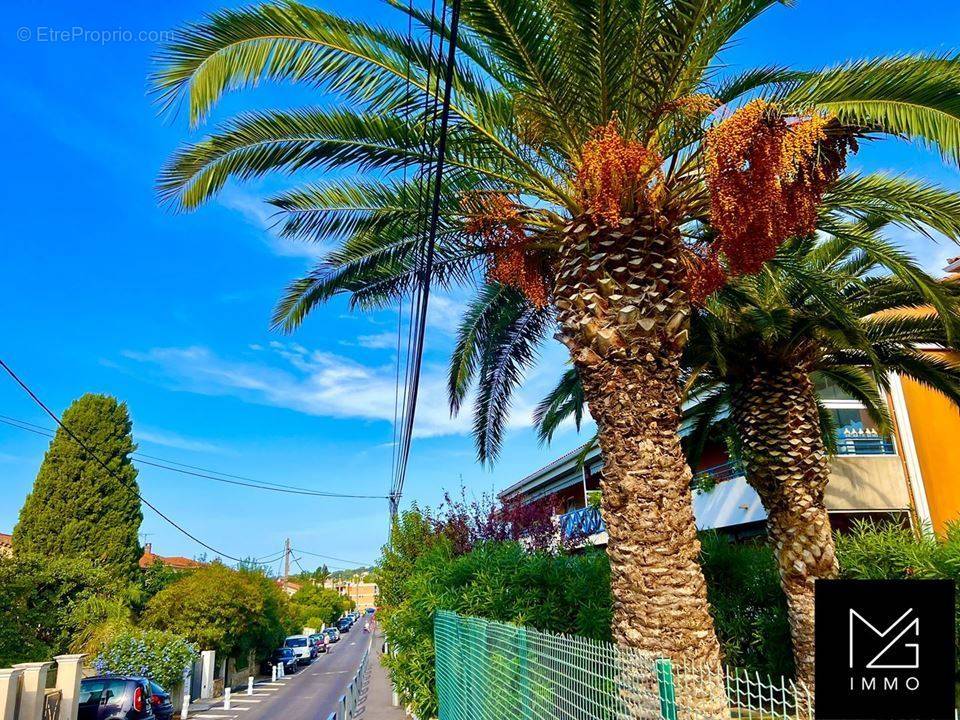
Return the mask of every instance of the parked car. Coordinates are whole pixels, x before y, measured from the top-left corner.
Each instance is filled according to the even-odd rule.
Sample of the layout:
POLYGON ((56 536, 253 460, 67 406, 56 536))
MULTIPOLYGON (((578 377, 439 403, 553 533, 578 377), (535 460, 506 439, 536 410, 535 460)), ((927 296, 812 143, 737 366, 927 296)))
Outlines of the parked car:
POLYGON ((348 618, 342 618, 337 621, 336 626, 341 633, 345 633, 349 632, 352 626, 352 621, 348 618))
POLYGON ((285 673, 292 674, 298 671, 299 665, 299 659, 292 649, 284 647, 276 649, 268 659, 264 662, 263 669, 266 674, 270 674, 272 666, 278 666, 283 665, 285 673))
POLYGON ((150 697, 150 702, 154 716, 158 720, 172 720, 174 711, 172 703, 171 695, 155 682, 149 681, 150 697))
POLYGON ((309 639, 314 645, 318 653, 326 653, 326 646, 323 641, 324 639, 324 633, 322 632, 310 634, 309 639))
POLYGON ((297 656, 298 661, 302 664, 307 664, 318 655, 314 645, 306 635, 294 635, 286 638, 284 646, 291 649, 297 656))
POLYGON ((331 644, 332 643, 340 642, 339 641, 341 637, 340 631, 335 627, 328 627, 322 631, 329 636, 331 644))
POLYGON ((141 720, 155 717, 150 699, 150 683, 146 678, 135 676, 105 676, 101 675, 82 679, 80 684, 79 705, 77 720, 141 720))
POLYGON ((367 607, 365 611, 366 615, 372 615, 376 612, 376 608, 372 607, 367 607))

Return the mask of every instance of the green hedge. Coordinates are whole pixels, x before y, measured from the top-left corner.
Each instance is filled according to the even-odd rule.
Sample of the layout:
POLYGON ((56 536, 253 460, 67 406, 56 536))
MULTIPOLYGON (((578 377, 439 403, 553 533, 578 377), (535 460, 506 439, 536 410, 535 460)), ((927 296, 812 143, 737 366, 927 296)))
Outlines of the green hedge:
MULTIPOLYGON (((434 686, 433 613, 438 609, 608 641, 612 616, 608 561, 602 550, 573 555, 527 552, 517 543, 485 542, 458 556, 454 544, 416 510, 403 514, 383 555, 379 569, 383 626, 398 654, 386 660, 403 698, 420 718, 437 716, 434 686)), ((773 552, 762 540, 737 544, 715 533, 702 534, 702 562, 717 633, 728 665, 774 676, 793 674, 793 660, 785 601, 773 552)), ((948 578, 960 581, 960 526, 950 527, 943 538, 917 538, 909 528, 859 524, 852 533, 836 537, 842 576, 853 578, 948 578)))
POLYGON ((746 543, 734 543, 716 533, 705 533, 701 536, 702 548, 701 563, 707 583, 709 601, 719 641, 728 665, 774 676, 792 676, 794 669, 785 597, 782 592, 777 564, 771 549, 760 540, 746 543))
MULTIPOLYGON (((840 561, 842 576, 853 579, 951 579, 955 581, 955 587, 960 589, 960 524, 948 524, 945 532, 939 536, 927 534, 918 539, 910 529, 892 525, 881 526, 870 523, 856 524, 851 533, 837 536, 837 550, 840 561)), ((956 626, 958 633, 955 641, 960 651, 960 594, 956 606, 958 613, 956 626)), ((956 671, 960 678, 960 663, 956 671)))
POLYGON ((447 537, 433 535, 428 525, 417 512, 406 513, 395 528, 391 546, 385 549, 379 576, 382 608, 380 614, 385 632, 398 653, 385 660, 405 702, 411 705, 417 717, 437 717, 434 677, 433 614, 438 608, 500 621, 529 625, 552 632, 571 633, 603 640, 609 639, 612 607, 608 564, 603 551, 574 556, 528 553, 516 542, 483 542, 466 554, 456 555, 453 542, 447 537))

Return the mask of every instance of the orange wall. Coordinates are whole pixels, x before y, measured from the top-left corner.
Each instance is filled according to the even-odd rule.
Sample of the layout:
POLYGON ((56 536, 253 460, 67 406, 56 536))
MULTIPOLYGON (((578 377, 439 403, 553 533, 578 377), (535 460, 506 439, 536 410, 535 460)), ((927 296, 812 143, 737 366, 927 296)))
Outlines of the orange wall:
MULTIPOLYGON (((960 519, 960 410, 943 395, 903 376, 902 383, 927 497, 935 532, 943 532, 946 522, 960 519)), ((960 363, 960 353, 950 353, 950 357, 960 363)))

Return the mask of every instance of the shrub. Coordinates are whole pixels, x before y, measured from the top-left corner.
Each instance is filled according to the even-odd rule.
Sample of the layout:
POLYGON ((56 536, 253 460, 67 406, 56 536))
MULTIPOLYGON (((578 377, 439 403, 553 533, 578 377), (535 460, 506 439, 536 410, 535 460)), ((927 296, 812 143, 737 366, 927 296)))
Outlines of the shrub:
POLYGON ((135 630, 122 633, 104 645, 93 661, 93 666, 98 673, 145 676, 153 681, 169 691, 182 681, 186 669, 198 656, 197 647, 179 635, 157 630, 135 630))
POLYGON ((786 603, 775 558, 769 546, 762 543, 735 543, 711 531, 701 536, 702 549, 701 563, 707 583, 708 597, 718 637, 727 665, 776 676, 792 676, 794 670, 786 603))
POLYGON ((0 627, 0 668, 20 662, 48 660, 54 654, 69 652, 72 638, 78 632, 78 610, 96 601, 122 594, 122 584, 111 577, 106 569, 95 566, 92 561, 78 558, 48 557, 18 552, 14 557, 0 557, 0 607, 3 611, 0 627))
MULTIPOLYGON (((943 536, 927 534, 917 537, 912 530, 895 524, 878 524, 870 522, 855 523, 851 533, 837 536, 836 545, 842 576, 853 579, 951 579, 955 581, 955 587, 960 589, 960 523, 948 524, 943 536)), ((960 650, 960 596, 958 596, 957 609, 958 615, 956 644, 960 650)), ((960 676, 960 664, 957 669, 960 676)))

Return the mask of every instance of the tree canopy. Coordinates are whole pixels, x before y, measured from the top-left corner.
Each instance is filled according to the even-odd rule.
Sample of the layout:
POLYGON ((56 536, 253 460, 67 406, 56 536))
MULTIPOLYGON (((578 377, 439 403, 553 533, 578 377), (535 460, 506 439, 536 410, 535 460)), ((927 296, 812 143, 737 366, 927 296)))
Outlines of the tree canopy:
POLYGON ((33 487, 21 510, 19 520, 13 532, 13 542, 16 552, 37 553, 50 557, 79 557, 86 558, 128 580, 136 577, 141 550, 137 537, 142 519, 136 470, 129 456, 136 448, 132 436, 132 425, 126 405, 107 395, 84 394, 63 413, 62 422, 110 469, 110 473, 61 428, 57 432, 46 453, 33 487))
POLYGON ((206 567, 196 570, 167 586, 151 599, 143 615, 143 627, 169 631, 185 637, 203 650, 212 649, 224 657, 242 658, 251 650, 259 656, 264 656, 278 646, 294 626, 287 599, 274 581, 259 572, 247 570, 233 570, 215 561, 206 567))

